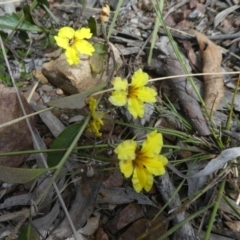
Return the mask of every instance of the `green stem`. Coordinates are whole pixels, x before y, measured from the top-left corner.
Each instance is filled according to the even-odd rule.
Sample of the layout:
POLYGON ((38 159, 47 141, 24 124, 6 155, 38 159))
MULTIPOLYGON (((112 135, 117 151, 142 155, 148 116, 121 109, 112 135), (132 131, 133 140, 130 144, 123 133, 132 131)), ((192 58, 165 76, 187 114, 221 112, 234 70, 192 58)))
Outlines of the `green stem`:
MULTIPOLYGON (((5 156, 21 155, 28 154, 44 153, 57 152, 63 152, 68 150, 68 148, 64 148, 60 149, 50 149, 34 150, 19 151, 13 152, 8 152, 0 153, 0 157, 5 156)), ((93 145, 77 147, 74 147, 73 150, 92 149, 93 148, 102 148, 109 147, 109 145, 107 144, 100 144, 98 145, 93 145)))
POLYGON ((208 209, 212 207, 213 205, 214 204, 210 205, 209 205, 204 208, 203 208, 197 212, 191 215, 187 218, 181 222, 180 222, 170 229, 164 234, 159 238, 156 240, 162 240, 166 239, 169 235, 173 234, 173 233, 184 225, 189 222, 196 217, 204 212, 208 209))
POLYGON ((67 150, 63 157, 59 163, 56 167, 56 170, 54 174, 48 184, 46 188, 43 192, 38 198, 36 201, 36 205, 40 205, 39 204, 45 196, 48 191, 53 183, 55 179, 56 179, 60 172, 63 166, 67 160, 69 156, 74 149, 79 139, 83 133, 91 117, 92 116, 88 116, 85 121, 80 130, 73 141, 71 145, 67 150))
POLYGON ((221 184, 218 193, 216 201, 214 204, 214 207, 209 222, 206 233, 205 232, 204 240, 206 240, 210 239, 210 236, 213 225, 216 217, 217 211, 218 211, 221 198, 222 198, 225 185, 225 179, 221 184))
POLYGON ((123 1, 124 0, 119 0, 117 6, 116 11, 115 9, 115 13, 110 25, 107 37, 109 39, 111 35, 113 29, 118 16, 118 14, 122 5, 123 1))

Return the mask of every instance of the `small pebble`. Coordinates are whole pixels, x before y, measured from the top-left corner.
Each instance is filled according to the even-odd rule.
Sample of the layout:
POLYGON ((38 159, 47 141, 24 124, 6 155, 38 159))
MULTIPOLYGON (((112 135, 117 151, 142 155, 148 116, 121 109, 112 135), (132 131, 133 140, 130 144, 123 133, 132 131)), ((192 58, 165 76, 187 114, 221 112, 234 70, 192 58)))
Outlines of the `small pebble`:
POLYGON ((62 95, 63 94, 63 90, 59 88, 56 89, 56 94, 58 95, 62 95))
POLYGON ((63 120, 69 120, 69 117, 65 114, 64 113, 62 114, 61 115, 60 119, 63 120))
POLYGON ((41 87, 42 91, 47 92, 52 91, 53 90, 53 86, 45 84, 46 85, 42 85, 41 87))

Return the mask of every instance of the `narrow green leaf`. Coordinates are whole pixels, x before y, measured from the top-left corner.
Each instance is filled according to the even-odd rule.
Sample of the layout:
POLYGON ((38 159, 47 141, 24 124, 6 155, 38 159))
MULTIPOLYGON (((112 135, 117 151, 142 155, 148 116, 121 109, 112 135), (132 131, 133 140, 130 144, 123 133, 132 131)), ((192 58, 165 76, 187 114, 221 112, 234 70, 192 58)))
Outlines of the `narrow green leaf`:
POLYGON ((47 6, 49 9, 49 2, 46 0, 37 0, 37 1, 40 6, 43 5, 47 6))
POLYGON ((91 32, 93 35, 94 36, 98 36, 98 25, 97 21, 94 17, 90 16, 90 18, 88 20, 88 27, 90 28, 91 32))
POLYGON ((84 107, 86 105, 85 100, 85 99, 93 93, 102 90, 106 85, 107 84, 102 84, 100 85, 95 87, 90 89, 90 90, 83 92, 59 99, 48 102, 47 105, 54 107, 62 108, 75 109, 80 109, 84 107))
MULTIPOLYGON (((51 149, 68 148, 69 148, 81 128, 83 123, 77 123, 79 124, 75 124, 71 125, 68 127, 56 138, 51 147, 51 149)), ((48 165, 49 167, 53 167, 57 165, 65 154, 65 152, 52 152, 48 154, 48 161, 47 159, 48 165)))
POLYGON ((28 225, 24 226, 20 229, 20 233, 18 237, 18 240, 38 240, 40 239, 35 229, 33 228, 32 227, 29 223, 28 225))
POLYGON ((35 179, 44 173, 54 169, 55 168, 39 169, 32 169, 16 168, 8 167, 0 165, 0 180, 10 183, 18 183, 23 184, 31 181, 35 179))

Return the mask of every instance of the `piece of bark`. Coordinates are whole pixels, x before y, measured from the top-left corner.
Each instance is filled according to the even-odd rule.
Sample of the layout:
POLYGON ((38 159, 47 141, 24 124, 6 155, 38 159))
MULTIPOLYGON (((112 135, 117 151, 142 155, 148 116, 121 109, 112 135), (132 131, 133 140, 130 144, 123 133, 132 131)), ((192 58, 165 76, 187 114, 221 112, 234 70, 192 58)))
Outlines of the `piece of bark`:
POLYGON ((222 98, 224 95, 224 79, 222 74, 214 75, 214 73, 221 73, 222 71, 221 67, 222 57, 221 51, 219 47, 214 43, 208 39, 205 35, 195 30, 191 31, 194 33, 197 39, 201 53, 203 64, 203 73, 212 73, 212 74, 204 76, 204 100, 206 107, 207 111, 213 115, 216 111, 217 110, 222 98))
MULTIPOLYGON (((23 120, 8 126, 0 128, 0 152, 23 151, 32 149, 32 137, 27 125, 26 120, 23 120)), ((10 121, 18 118, 24 116, 20 106, 15 89, 13 88, 6 87, 0 83, 0 124, 6 123, 10 121)), ((6 156, 0 157, 0 165, 12 167, 17 167, 21 165, 29 155, 19 155, 15 156, 6 156)), ((31 108, 21 93, 19 93, 25 110, 27 114, 33 113, 31 108)), ((36 120, 36 117, 30 117, 29 120, 32 127, 34 128, 36 120)))
MULTIPOLYGON (((203 116, 200 106, 197 100, 195 100, 194 95, 194 91, 191 85, 187 79, 186 77, 176 77, 178 78, 173 78, 170 80, 170 84, 171 84, 178 98, 181 109, 183 110, 189 121, 193 127, 200 136, 205 136, 210 135, 210 132, 205 119, 203 116)), ((185 73, 184 72, 179 62, 176 58, 175 54, 172 53, 166 57, 165 73, 169 76, 179 75, 183 75, 185 73)))
MULTIPOLYGON (((170 198, 172 198, 173 195, 176 190, 170 178, 168 173, 167 172, 162 176, 156 179, 156 185, 164 202, 168 202, 170 198)), ((185 240, 193 240, 198 239, 195 235, 194 230, 190 223, 188 222, 180 228, 174 232, 174 233, 171 239, 174 240, 184 239, 185 240)), ((169 210, 175 209, 179 207, 181 205, 181 201, 179 196, 177 193, 174 198, 169 202, 168 206, 169 210)), ((185 220, 187 215, 184 211, 174 217, 172 221, 173 221, 173 225, 175 225, 185 220)))
MULTIPOLYGON (((167 81, 171 84, 177 98, 178 98, 180 106, 183 111, 191 124, 197 133, 201 136, 205 136, 210 135, 210 132, 205 119, 203 116, 196 94, 191 84, 186 77, 176 77, 178 78, 173 78, 167 81)), ((160 37, 159 41, 155 44, 157 49, 159 50, 161 54, 158 58, 158 62, 161 67, 159 68, 157 67, 153 70, 162 75, 172 76, 181 75, 185 74, 180 63, 179 62, 173 49, 172 45, 167 37, 163 36, 164 37, 160 37), (167 56, 166 57, 163 65, 159 59, 162 59, 162 55, 163 55, 167 56)), ((183 59, 185 60, 185 64, 187 67, 187 60, 183 59)), ((189 70, 190 72, 190 68, 188 65, 189 70)))
MULTIPOLYGON (((102 181, 102 174, 96 170, 92 177, 87 176, 86 170, 84 172, 80 182, 76 183, 77 190, 77 194, 75 199, 71 206, 71 209, 69 210, 69 214, 71 218, 76 229, 78 229, 82 227, 88 219, 92 213, 94 209, 94 207, 99 191, 102 181)), ((48 238, 48 240, 66 239, 68 237, 73 233, 69 225, 67 218, 65 218, 60 225, 48 238)))

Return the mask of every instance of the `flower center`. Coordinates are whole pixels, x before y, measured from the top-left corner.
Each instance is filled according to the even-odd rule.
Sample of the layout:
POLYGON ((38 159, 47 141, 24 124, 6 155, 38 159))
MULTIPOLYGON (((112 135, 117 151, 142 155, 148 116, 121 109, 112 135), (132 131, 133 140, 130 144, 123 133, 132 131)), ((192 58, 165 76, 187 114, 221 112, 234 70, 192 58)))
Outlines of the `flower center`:
POLYGON ((135 91, 136 89, 132 86, 130 86, 128 90, 128 97, 137 97, 137 95, 135 91))
POLYGON ((71 46, 73 45, 75 41, 75 37, 72 38, 68 40, 70 41, 68 42, 70 47, 71 46))

